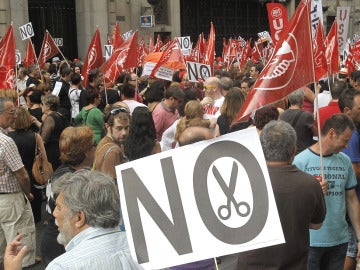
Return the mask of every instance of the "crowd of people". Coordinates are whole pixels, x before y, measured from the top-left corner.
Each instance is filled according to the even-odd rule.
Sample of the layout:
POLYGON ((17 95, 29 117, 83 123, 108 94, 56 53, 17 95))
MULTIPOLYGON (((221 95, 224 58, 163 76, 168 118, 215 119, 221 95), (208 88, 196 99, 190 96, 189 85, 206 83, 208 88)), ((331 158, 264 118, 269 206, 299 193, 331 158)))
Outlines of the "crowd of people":
MULTIPOLYGON (((278 102, 259 109, 245 122, 232 123, 263 68, 262 64, 248 62, 242 70, 235 64, 227 71, 220 68, 202 82, 190 82, 186 70, 175 71, 172 82, 141 76, 141 69, 125 72, 109 87, 105 86, 101 69, 90 70, 86 86, 82 83, 81 62, 65 62, 56 57, 41 70, 35 66, 19 67, 16 89, 0 89, 0 235, 0 269, 8 270, 29 267, 42 260, 48 269, 142 269, 131 257, 127 242, 118 193, 115 166, 164 151, 251 127, 256 127, 264 153, 286 243, 280 245, 239 253, 237 269, 355 269, 356 260, 360 258, 360 209, 359 205, 360 155, 358 127, 360 123, 360 71, 353 72, 347 77, 328 78, 326 83, 304 86, 278 102), (32 164, 38 148, 43 153, 43 157, 51 163, 54 171, 46 186, 38 185, 32 174, 32 164), (41 240, 41 250, 36 250, 35 225, 39 222, 47 222, 41 240), (46 198, 46 216, 41 215, 41 204, 46 198)), ((216 269, 214 258, 172 267, 172 269, 216 269)))

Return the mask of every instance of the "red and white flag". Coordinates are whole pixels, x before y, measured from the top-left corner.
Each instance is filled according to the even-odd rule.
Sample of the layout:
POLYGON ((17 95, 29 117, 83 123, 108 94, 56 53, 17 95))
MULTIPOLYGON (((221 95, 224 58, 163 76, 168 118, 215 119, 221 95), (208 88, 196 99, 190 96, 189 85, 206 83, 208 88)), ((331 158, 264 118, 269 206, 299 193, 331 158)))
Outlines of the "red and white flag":
POLYGON ((315 81, 318 81, 327 76, 327 61, 325 55, 325 51, 324 34, 323 27, 321 21, 319 20, 313 43, 314 64, 315 74, 315 81))
MULTIPOLYGON (((168 47, 163 53, 161 57, 153 69, 150 75, 150 77, 155 77, 164 79, 166 78, 162 76, 160 77, 158 73, 157 73, 160 69, 164 69, 163 66, 165 67, 168 66, 171 72, 171 67, 176 65, 179 64, 184 66, 182 67, 185 67, 185 63, 183 55, 177 38, 175 38, 168 47)), ((171 78, 172 74, 171 74, 165 74, 167 75, 166 79, 171 78)))
POLYGON ((232 123, 240 122, 248 116, 254 111, 268 104, 273 103, 287 96, 295 90, 304 86, 312 82, 314 75, 311 28, 309 19, 310 11, 310 0, 302 0, 298 6, 291 20, 287 29, 282 38, 277 44, 273 55, 259 76, 247 97, 244 104, 235 118, 232 123))
POLYGON ((25 52, 25 56, 22 60, 22 62, 25 68, 27 68, 31 65, 35 64, 37 60, 36 57, 35 50, 34 52, 34 47, 30 38, 29 37, 27 44, 25 52))
POLYGON ((240 61, 239 66, 240 69, 244 67, 251 55, 251 42, 252 38, 251 38, 247 41, 246 45, 243 50, 240 61))
POLYGON ((288 18, 287 11, 284 5, 283 5, 279 3, 267 3, 266 5, 268 16, 268 17, 270 28, 271 37, 275 44, 279 41, 282 33, 284 31, 288 24, 288 18))
POLYGON ((0 66, 8 66, 13 67, 16 65, 15 50, 15 40, 13 30, 13 25, 11 24, 3 37, 0 41, 0 66))
POLYGON ((154 47, 153 52, 160 52, 160 48, 164 45, 161 38, 160 34, 158 34, 156 43, 154 47))
POLYGON ((38 59, 40 67, 43 68, 46 61, 52 57, 60 53, 60 51, 49 32, 46 30, 43 41, 40 53, 38 59))
POLYGON ((101 70, 104 75, 104 80, 107 87, 111 87, 119 76, 123 69, 128 69, 137 67, 137 63, 138 55, 137 57, 138 49, 138 31, 135 31, 133 35, 128 39, 115 51, 113 53, 107 61, 101 66, 101 70))
POLYGON ((138 47, 138 55, 137 66, 141 66, 144 59, 147 54, 148 56, 148 52, 146 48, 145 47, 144 37, 142 36, 141 40, 138 47))
POLYGON ((207 42, 207 46, 205 52, 204 64, 210 65, 212 68, 213 69, 214 58, 215 54, 215 31, 212 21, 211 23, 209 36, 207 42))
POLYGON ((152 35, 150 35, 149 40, 148 48, 148 52, 150 53, 154 52, 154 40, 152 35))
POLYGON ((337 74, 339 70, 339 50, 338 39, 337 20, 334 20, 333 24, 327 36, 325 41, 326 47, 326 51, 325 53, 328 65, 328 69, 329 75, 337 74))
POLYGON ((86 86, 87 82, 88 75, 92 69, 94 69, 100 67, 103 63, 104 62, 102 52, 102 48, 100 34, 98 27, 95 32, 91 42, 88 48, 87 56, 86 56, 82 70, 83 81, 83 85, 86 86))
POLYGON ((122 36, 121 35, 120 29, 118 23, 119 22, 116 22, 113 30, 112 39, 113 51, 114 51, 120 47, 124 42, 124 40, 122 36))

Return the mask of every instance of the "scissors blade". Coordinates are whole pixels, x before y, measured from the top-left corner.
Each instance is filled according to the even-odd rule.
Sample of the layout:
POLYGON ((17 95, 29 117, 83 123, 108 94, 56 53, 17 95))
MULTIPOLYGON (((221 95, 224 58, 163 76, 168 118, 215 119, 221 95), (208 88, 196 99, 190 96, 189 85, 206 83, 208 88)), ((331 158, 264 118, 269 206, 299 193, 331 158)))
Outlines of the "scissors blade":
POLYGON ((213 166, 212 170, 215 178, 219 184, 220 186, 227 198, 230 196, 232 195, 230 194, 229 193, 229 188, 226 184, 221 175, 216 166, 213 166))
POLYGON ((233 165, 230 179, 229 188, 228 188, 230 195, 232 195, 234 194, 237 180, 238 172, 238 166, 236 162, 233 162, 233 165))

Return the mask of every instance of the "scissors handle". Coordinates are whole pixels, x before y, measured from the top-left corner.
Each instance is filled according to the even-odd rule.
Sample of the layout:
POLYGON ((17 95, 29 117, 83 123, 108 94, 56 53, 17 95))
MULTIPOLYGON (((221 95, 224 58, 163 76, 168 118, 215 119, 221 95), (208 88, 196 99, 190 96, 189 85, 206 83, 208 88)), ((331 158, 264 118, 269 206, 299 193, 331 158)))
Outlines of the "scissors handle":
POLYGON ((235 204, 234 204, 237 214, 242 217, 247 217, 250 213, 250 205, 246 202, 243 201, 235 204), (242 213, 241 208, 242 206, 246 208, 247 209, 243 212, 242 213))
POLYGON ((231 215, 231 211, 230 207, 232 206, 228 205, 221 205, 218 209, 218 213, 219 217, 223 220, 227 220, 229 219, 231 215))

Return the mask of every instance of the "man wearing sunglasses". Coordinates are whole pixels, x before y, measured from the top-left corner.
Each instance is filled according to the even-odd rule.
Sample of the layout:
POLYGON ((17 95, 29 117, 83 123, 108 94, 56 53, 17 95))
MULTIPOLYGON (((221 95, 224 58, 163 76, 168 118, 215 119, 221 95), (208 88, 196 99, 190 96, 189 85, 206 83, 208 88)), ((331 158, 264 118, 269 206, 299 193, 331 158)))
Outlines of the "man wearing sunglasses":
POLYGON ((204 114, 204 118, 207 119, 217 119, 220 115, 220 108, 224 101, 224 96, 223 96, 221 91, 222 91, 220 79, 219 79, 215 77, 209 77, 205 80, 204 85, 204 92, 205 96, 201 103, 203 104, 205 113, 204 114))
POLYGON ((95 153, 94 165, 93 168, 97 170, 107 174, 114 179, 116 178, 115 166, 128 161, 124 155, 123 146, 127 137, 129 133, 130 114, 128 109, 122 106, 112 105, 110 108, 105 110, 105 115, 104 119, 106 131, 107 131, 106 136, 100 140, 95 153))

